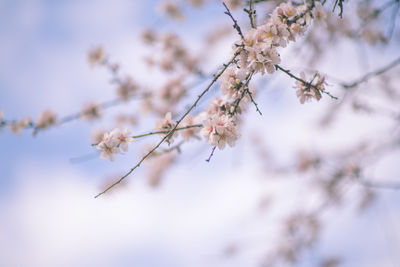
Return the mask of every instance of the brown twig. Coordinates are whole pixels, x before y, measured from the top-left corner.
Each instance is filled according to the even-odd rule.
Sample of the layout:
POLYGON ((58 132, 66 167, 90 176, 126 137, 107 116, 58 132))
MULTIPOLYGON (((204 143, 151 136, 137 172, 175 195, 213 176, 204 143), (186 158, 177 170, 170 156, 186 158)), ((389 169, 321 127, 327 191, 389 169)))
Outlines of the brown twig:
POLYGON ((234 18, 226 4, 224 2, 222 3, 227 11, 223 12, 231 18, 234 24, 233 27, 238 33, 243 41, 244 39, 244 37, 240 27, 238 24, 236 19, 234 18))

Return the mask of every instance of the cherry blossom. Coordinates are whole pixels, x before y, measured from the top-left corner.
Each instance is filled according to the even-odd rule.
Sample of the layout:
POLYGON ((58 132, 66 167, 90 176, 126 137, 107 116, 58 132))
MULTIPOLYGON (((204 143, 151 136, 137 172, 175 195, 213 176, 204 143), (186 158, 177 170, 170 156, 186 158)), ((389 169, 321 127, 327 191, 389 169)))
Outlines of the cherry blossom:
POLYGON ((101 46, 92 46, 90 50, 89 49, 88 59, 90 66, 93 67, 97 65, 103 65, 107 58, 104 48, 101 46))
POLYGON ((206 138, 210 145, 216 146, 221 150, 225 148, 226 144, 232 147, 234 146, 236 141, 240 136, 237 130, 237 125, 235 121, 235 118, 227 115, 218 116, 217 114, 210 117, 203 122, 203 127, 200 133, 206 138))
POLYGON ((118 146, 123 150, 121 151, 127 152, 128 150, 128 146, 134 142, 134 139, 130 136, 132 132, 127 129, 122 130, 118 128, 116 128, 111 132, 112 138, 115 138, 118 142, 118 146))
POLYGON ((47 128, 55 124, 57 119, 57 115, 51 110, 46 110, 39 115, 39 117, 36 122, 36 127, 42 129, 47 128))
POLYGON ((301 104, 311 101, 314 97, 318 102, 321 98, 321 91, 325 90, 326 81, 325 83, 325 77, 318 73, 317 72, 311 80, 311 81, 307 82, 306 77, 304 72, 300 72, 300 76, 303 81, 296 81, 294 88, 296 88, 297 89, 296 94, 299 99, 301 104), (305 81, 306 83, 302 82, 305 81))
POLYGON ((120 152, 120 148, 118 147, 119 143, 119 140, 110 132, 111 133, 105 132, 107 133, 104 133, 102 141, 96 146, 97 149, 102 151, 100 155, 101 160, 102 159, 109 159, 110 161, 114 161, 115 159, 115 154, 121 153, 120 152))
POLYGON ((89 120, 92 120, 97 119, 101 117, 101 109, 99 105, 97 103, 93 102, 91 103, 86 103, 83 107, 81 112, 82 116, 83 119, 91 121, 89 120))

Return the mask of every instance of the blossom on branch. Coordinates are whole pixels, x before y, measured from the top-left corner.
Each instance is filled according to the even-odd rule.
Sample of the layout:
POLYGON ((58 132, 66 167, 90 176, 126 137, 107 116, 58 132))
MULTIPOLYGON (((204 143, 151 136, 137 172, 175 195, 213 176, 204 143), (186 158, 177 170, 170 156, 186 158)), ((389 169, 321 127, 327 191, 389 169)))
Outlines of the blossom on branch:
MULTIPOLYGON (((156 128, 155 126, 156 131, 168 131, 174 128, 175 127, 175 123, 172 119, 172 115, 171 112, 167 112, 164 118, 157 122, 156 123, 156 128)), ((175 131, 173 135, 169 136, 166 141, 170 144, 172 144, 174 141, 174 137, 177 137, 178 135, 179 134, 175 131)))
POLYGON ((301 81, 297 80, 294 87, 292 87, 297 89, 296 94, 299 99, 301 104, 311 101, 314 97, 318 102, 321 98, 321 92, 325 90, 325 84, 326 86, 325 77, 317 72, 309 82, 307 82, 306 77, 304 72, 300 72, 301 81))
POLYGON ((55 124, 57 119, 57 115, 51 110, 46 110, 39 115, 39 117, 36 122, 36 128, 44 129, 49 127, 55 124))
POLYGON ((20 135, 21 131, 28 126, 32 124, 32 120, 31 120, 30 116, 28 116, 24 119, 20 119, 9 124, 9 130, 13 133, 20 135))
POLYGON ((89 121, 92 120, 97 119, 101 117, 101 110, 100 106, 96 103, 92 102, 94 103, 86 103, 83 107, 81 113, 82 114, 82 118, 89 121))
POLYGON ((184 16, 179 6, 176 2, 170 1, 162 1, 160 5, 160 11, 170 18, 173 19, 180 21, 184 19, 184 16))
POLYGON ((135 93, 138 89, 139 87, 134 80, 129 76, 125 76, 119 84, 117 88, 117 96, 124 101, 128 101, 135 93))
POLYGON ((104 133, 102 140, 99 144, 95 145, 97 149, 102 151, 100 155, 100 159, 104 159, 108 158, 110 161, 114 161, 115 155, 121 153, 121 148, 124 152, 128 151, 128 145, 133 143, 134 139, 130 136, 131 132, 127 129, 121 130, 117 128, 109 132, 104 133))
POLYGON ((224 149, 227 144, 232 147, 234 146, 236 141, 240 136, 237 129, 237 124, 233 116, 225 115, 220 116, 216 114, 206 119, 203 123, 203 128, 200 133, 205 137, 211 146, 217 146, 220 150, 224 149))

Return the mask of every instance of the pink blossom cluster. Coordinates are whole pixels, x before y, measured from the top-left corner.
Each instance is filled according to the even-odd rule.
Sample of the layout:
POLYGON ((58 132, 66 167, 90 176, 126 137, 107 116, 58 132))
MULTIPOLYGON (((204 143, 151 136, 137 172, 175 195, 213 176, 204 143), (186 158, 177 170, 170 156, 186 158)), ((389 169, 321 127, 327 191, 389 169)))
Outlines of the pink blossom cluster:
MULTIPOLYGON (((180 128, 191 127, 180 131, 174 131, 174 132, 171 136, 170 135, 166 141, 170 144, 174 143, 174 138, 178 137, 180 133, 182 134, 182 138, 186 141, 190 140, 192 138, 198 138, 196 134, 200 131, 198 127, 192 127, 190 126, 195 126, 200 119, 200 117, 198 116, 187 115, 180 125, 182 127, 180 128)), ((156 128, 155 126, 156 131, 162 132, 166 132, 166 133, 171 130, 176 126, 176 123, 172 120, 172 116, 171 112, 165 113, 165 117, 160 120, 161 121, 156 122, 156 128)))
POLYGON ((57 120, 57 114, 52 111, 53 110, 48 109, 41 113, 35 124, 36 126, 36 128, 44 129, 56 124, 57 120))
POLYGON ((131 132, 127 129, 122 130, 117 128, 110 132, 106 132, 103 136, 101 142, 96 145, 96 148, 101 151, 100 158, 104 159, 108 158, 110 161, 114 161, 115 155, 121 153, 121 150, 127 153, 128 149, 128 145, 133 143, 134 139, 130 136, 131 132))
POLYGON ((235 52, 240 52, 239 59, 239 68, 264 74, 267 72, 271 74, 275 71, 275 65, 280 63, 280 57, 276 48, 282 47, 286 47, 290 41, 295 41, 297 36, 303 35, 311 22, 311 16, 307 11, 308 7, 305 5, 301 5, 295 8, 290 1, 289 3, 281 3, 273 12, 268 19, 266 23, 248 31, 244 36, 244 40, 236 42, 233 47, 235 52))
POLYGON ((23 129, 33 124, 30 116, 27 116, 27 117, 19 119, 15 121, 10 122, 8 125, 10 132, 14 133, 19 136, 23 129))
POLYGON ((240 136, 237 129, 237 124, 235 116, 214 114, 206 119, 203 123, 203 127, 201 131, 201 134, 206 137, 210 145, 216 146, 221 150, 225 148, 226 144, 232 147, 234 146, 236 141, 240 136))
POLYGON ((88 60, 91 67, 98 66, 103 64, 106 62, 107 58, 106 52, 102 46, 92 46, 89 51, 88 56, 88 60))
MULTIPOLYGON (((268 73, 273 73, 277 64, 281 61, 278 53, 277 48, 282 47, 286 47, 290 41, 295 41, 297 36, 302 36, 311 22, 311 16, 306 5, 301 5, 295 8, 290 1, 289 3, 281 3, 272 13, 265 24, 259 26, 245 33, 242 40, 236 42, 233 46, 234 53, 239 54, 238 64, 230 66, 223 73, 220 77, 222 98, 218 98, 213 101, 207 111, 203 115, 205 118, 201 132, 212 146, 216 146, 222 150, 226 145, 233 146, 235 142, 240 136, 238 132, 238 121, 237 114, 240 114, 252 100, 254 90, 249 88, 249 81, 253 75, 259 72, 263 74, 268 73)), ((312 12, 316 16, 323 17, 323 11, 321 3, 317 2, 312 12)), ((323 82, 317 85, 322 86, 323 82)))
POLYGON ((142 34, 142 38, 147 44, 156 45, 160 46, 158 50, 162 53, 161 54, 151 55, 146 58, 147 63, 152 66, 157 65, 163 70, 168 72, 180 69, 191 72, 196 72, 198 69, 198 59, 195 57, 187 50, 182 41, 177 35, 173 33, 159 34, 151 30, 147 29, 142 34))
POLYGON ((184 16, 179 5, 176 2, 172 1, 164 1, 160 3, 159 8, 161 12, 170 18, 179 21, 184 19, 184 16))
POLYGON ((128 76, 123 77, 125 78, 120 79, 118 84, 117 91, 117 95, 120 99, 124 101, 128 101, 130 99, 134 96, 136 92, 139 88, 138 84, 134 81, 132 77, 128 76))
POLYGON ((187 93, 187 89, 183 82, 184 82, 185 75, 180 75, 177 77, 170 79, 163 85, 158 89, 157 94, 158 98, 160 101, 156 107, 157 111, 162 114, 164 114, 169 111, 175 111, 176 105, 187 93))
POLYGON ((311 80, 307 82, 306 77, 304 72, 300 72, 300 76, 303 81, 296 81, 294 88, 296 88, 296 94, 299 99, 300 103, 303 104, 310 101, 314 98, 318 101, 321 99, 321 92, 325 90, 325 85, 327 84, 325 80, 325 76, 324 76, 319 73, 315 73, 311 80))
POLYGON ((96 102, 85 103, 81 111, 82 117, 84 119, 89 121, 100 118, 101 116, 101 108, 96 102))

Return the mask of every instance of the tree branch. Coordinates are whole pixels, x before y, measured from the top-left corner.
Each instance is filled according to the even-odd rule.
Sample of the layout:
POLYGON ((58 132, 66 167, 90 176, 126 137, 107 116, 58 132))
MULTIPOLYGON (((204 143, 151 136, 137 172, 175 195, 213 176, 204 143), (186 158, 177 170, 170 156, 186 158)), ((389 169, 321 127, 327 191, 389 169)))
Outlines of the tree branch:
POLYGON ((96 198, 104 194, 115 186, 122 182, 125 178, 129 176, 134 170, 140 166, 143 161, 147 158, 165 141, 173 134, 178 127, 181 122, 196 106, 200 100, 209 90, 212 86, 224 72, 228 67, 228 66, 234 62, 241 50, 240 50, 234 54, 230 61, 225 64, 223 64, 223 68, 215 75, 213 79, 209 84, 197 98, 195 101, 176 123, 174 127, 160 140, 158 144, 151 149, 148 153, 141 158, 137 164, 133 167, 124 175, 118 180, 109 186, 104 190, 95 196, 96 198))
POLYGON ((399 64, 400 64, 400 57, 388 64, 388 65, 374 71, 370 72, 366 74, 360 78, 352 82, 346 83, 342 83, 341 85, 344 89, 348 89, 353 88, 357 86, 362 83, 366 82, 371 78, 375 76, 377 76, 393 68, 399 64))
POLYGON ((276 69, 281 71, 285 73, 292 78, 305 84, 306 86, 311 87, 318 91, 318 92, 323 93, 329 96, 333 99, 337 100, 338 99, 337 97, 332 95, 328 92, 324 90, 322 90, 316 86, 309 82, 305 81, 302 79, 296 76, 290 72, 290 70, 285 69, 278 65, 275 65, 275 67, 276 69))

